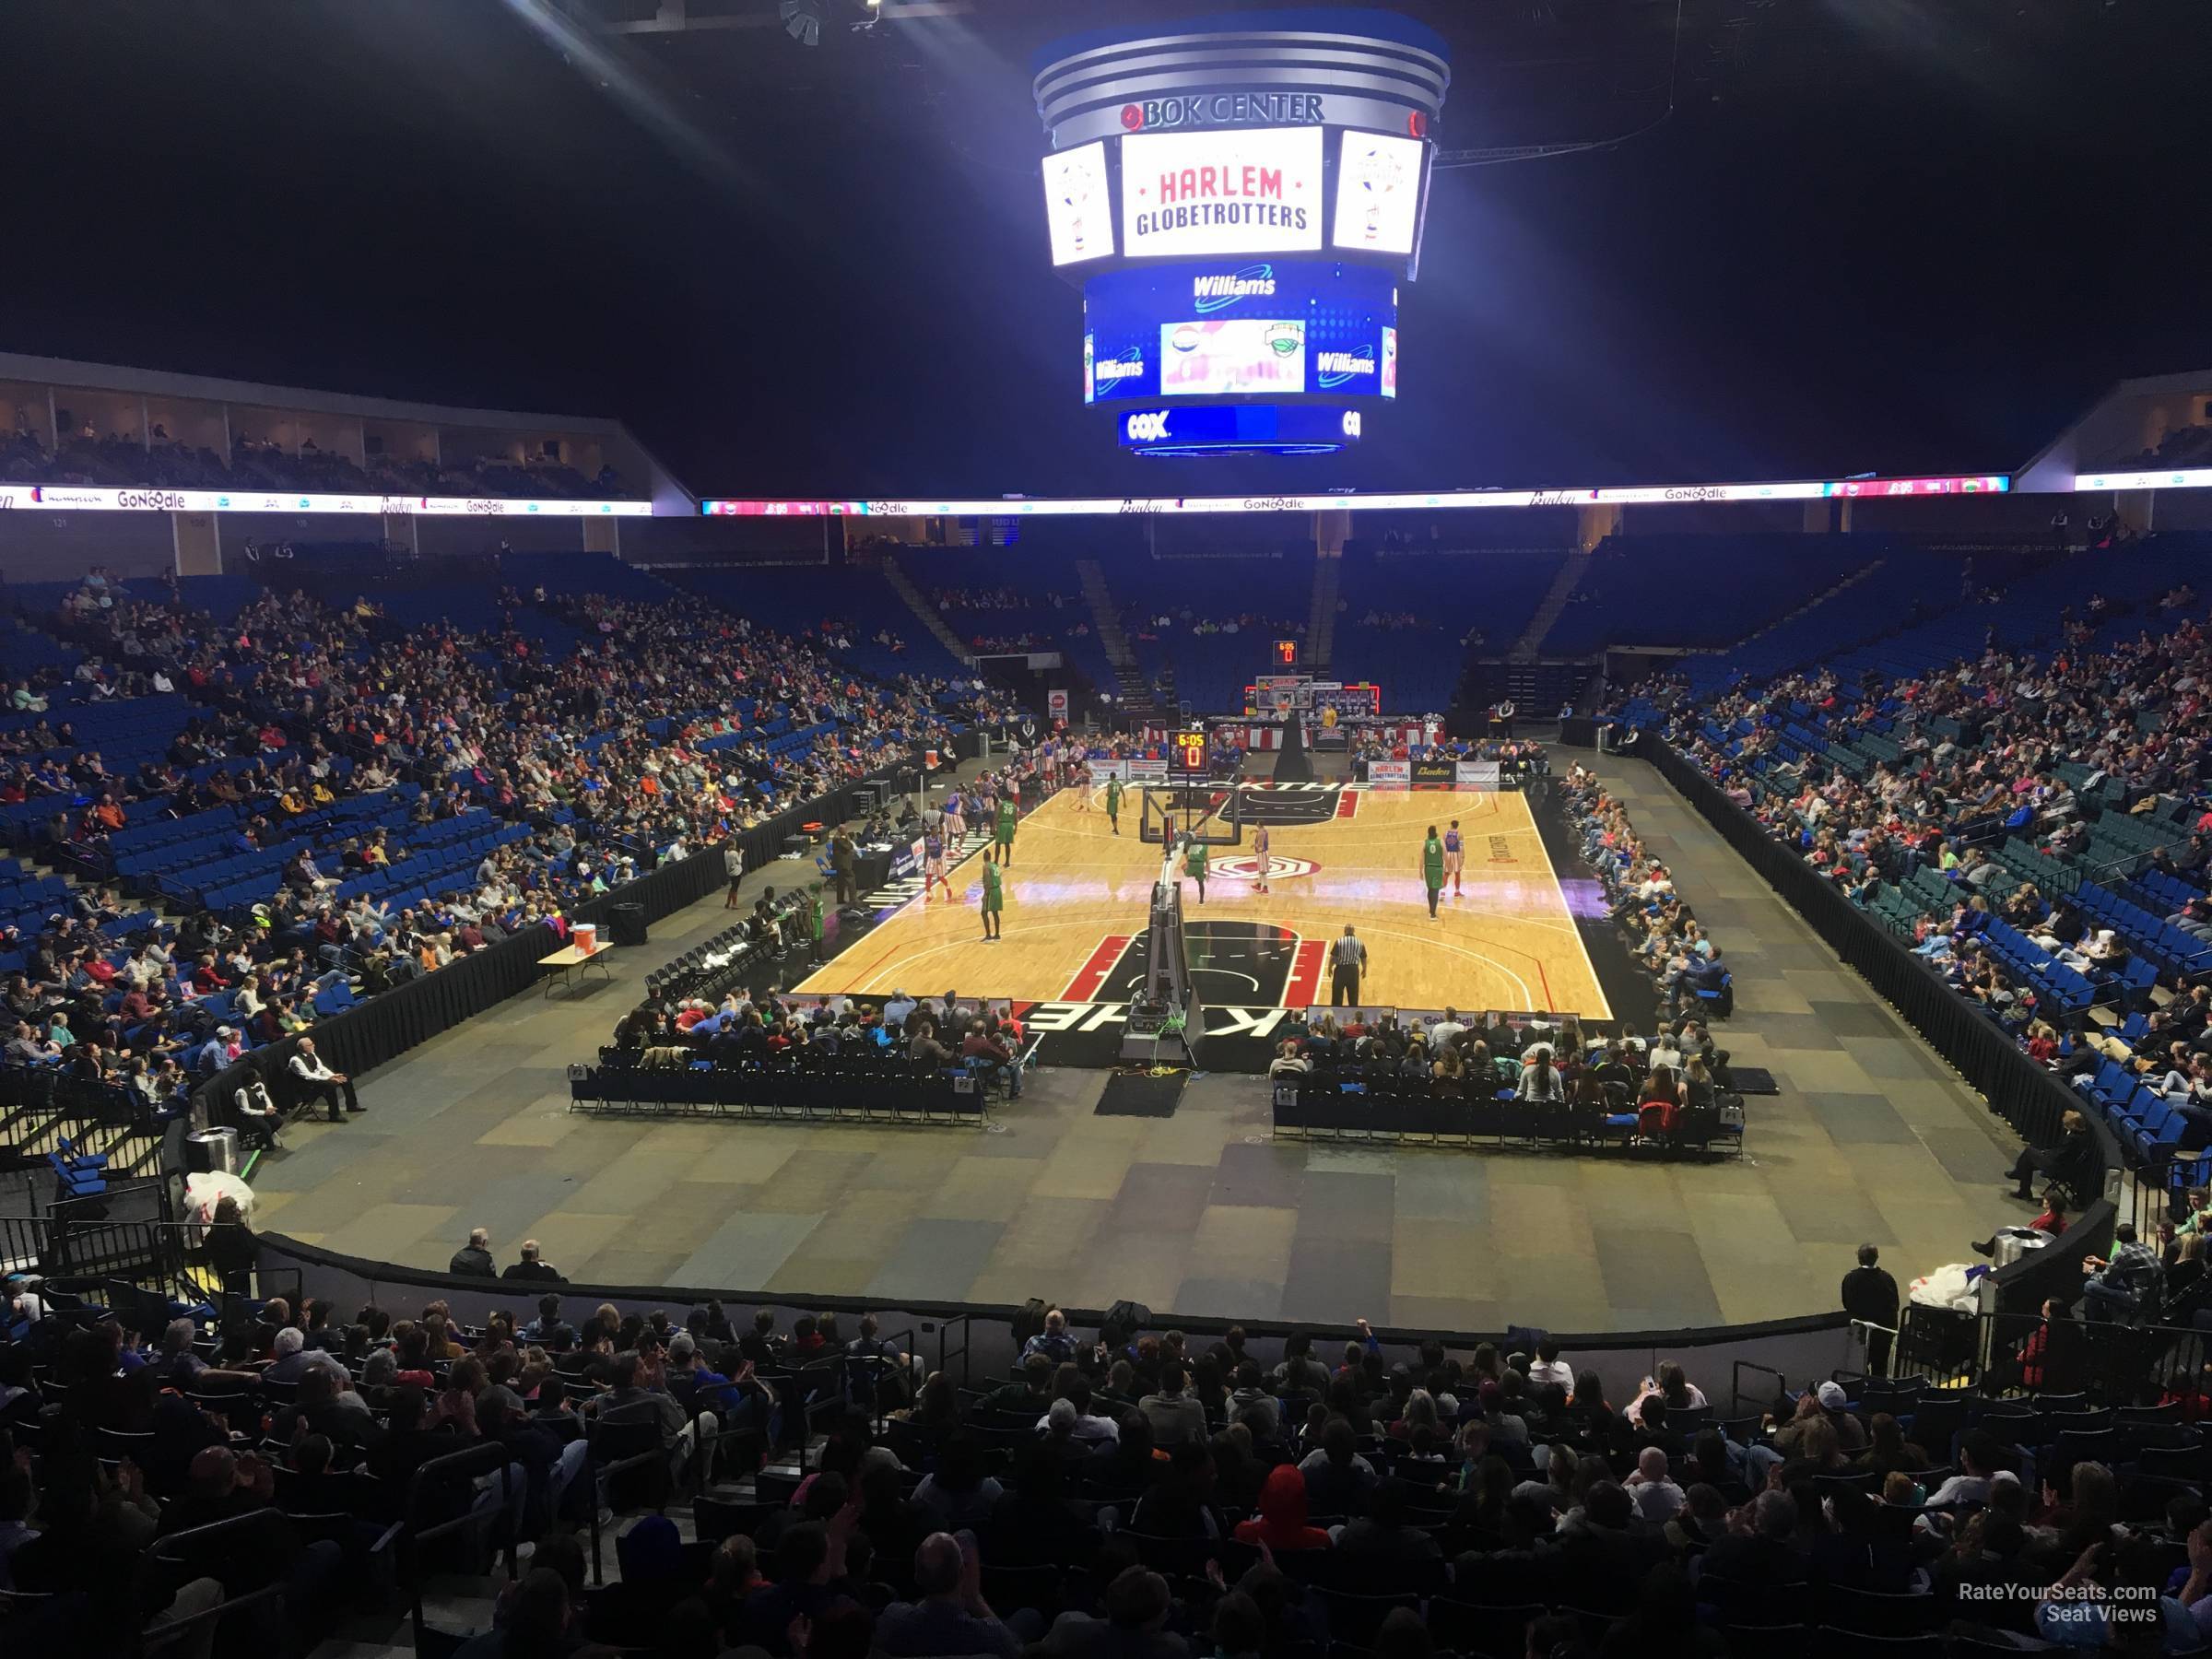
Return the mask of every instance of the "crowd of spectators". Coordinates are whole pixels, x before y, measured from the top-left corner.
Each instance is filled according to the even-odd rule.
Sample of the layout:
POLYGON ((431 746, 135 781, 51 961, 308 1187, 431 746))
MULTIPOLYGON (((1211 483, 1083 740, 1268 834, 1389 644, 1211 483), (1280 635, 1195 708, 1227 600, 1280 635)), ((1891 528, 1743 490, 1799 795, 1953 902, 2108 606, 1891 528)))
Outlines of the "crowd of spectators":
POLYGON ((1562 1127, 1577 1112, 1637 1119, 1633 1126, 1661 1143, 1677 1136, 1686 1112, 1713 1114, 1735 1087, 1726 1052, 1716 1044, 1703 1020, 1684 1017, 1646 1039, 1629 1022, 1610 1039, 1587 1035, 1575 1018, 1515 1020, 1499 1010, 1465 1018, 1449 1007, 1438 1018, 1365 1010, 1292 1012, 1268 1072, 1275 1079, 1313 1077, 1345 1086, 1393 1081, 1443 1100, 1513 1100, 1557 1110, 1562 1127))
POLYGON ((981 586, 937 586, 929 590, 928 597, 940 613, 1030 610, 1046 605, 1056 611, 1083 606, 1080 596, 1054 591, 1039 595, 1028 594, 1011 586, 988 584, 981 586))
MULTIPOLYGON (((1398 1659, 1453 1652, 1571 1658, 1635 1653, 1871 1651, 1957 1629, 1991 1641, 2194 1653, 2212 1629, 2212 1523, 2200 1488, 2135 1465, 2194 1450, 2204 1396, 2186 1382, 2117 1430, 2109 1458, 2072 1451, 2033 1408, 1823 1382, 1724 1421, 1685 1364, 1664 1360, 1630 1386, 1566 1359, 1557 1338, 1388 1347, 1362 1320, 1346 1339, 1297 1332, 1265 1348, 1233 1325, 1213 1339, 1106 1324, 1091 1338, 1049 1309, 1006 1381, 969 1390, 902 1352, 871 1316, 732 1317, 720 1303, 641 1314, 604 1304, 574 1318, 549 1287, 535 1303, 465 1329, 439 1300, 409 1317, 267 1300, 215 1335, 191 1312, 147 1334, 26 1288, 12 1297, 0 1382, 0 1583, 117 1645, 277 1581, 289 1630, 259 1631, 265 1646, 311 1639, 377 1581, 360 1563, 420 1478, 433 1503, 411 1524, 474 1512, 487 1542, 532 1541, 530 1573, 502 1594, 480 1653, 566 1652, 588 1639, 687 1659, 740 1647, 786 1656, 1186 1659, 1192 1653, 1280 1659, 1343 1648, 1398 1659), (665 1513, 640 1519, 622 1541, 622 1594, 589 1592, 580 1534, 604 1502, 663 1512, 689 1488, 702 1551, 688 1560, 665 1513), (271 1511, 270 1544, 164 1574, 149 1551, 192 1528, 271 1511), (749 1502, 702 1494, 803 1431, 818 1434, 799 1479, 754 1482, 749 1502), (475 1450, 487 1477, 441 1491, 433 1460, 475 1450), (629 1471, 612 1473, 599 1449, 617 1434, 629 1471)), ((454 1270, 479 1273, 486 1240, 471 1238, 454 1270)))
POLYGON ((113 840, 132 827, 231 807, 222 854, 287 853, 250 900, 194 910, 138 937, 114 932, 125 911, 109 885, 87 886, 37 934, 0 941, 26 952, 6 1000, 21 1025, 9 1061, 66 1067, 170 1098, 177 1082, 312 1024, 335 985, 342 1006, 502 940, 653 868, 736 834, 925 746, 949 749, 953 720, 1005 717, 990 694, 918 680, 866 682, 839 666, 829 649, 698 605, 503 594, 500 624, 473 636, 442 623, 400 630, 364 599, 342 608, 297 594, 265 593, 226 625, 170 599, 134 599, 96 571, 51 620, 113 695, 181 693, 191 711, 161 753, 112 771, 97 749, 76 747, 65 703, 0 733, 0 800, 46 808, 36 846, 97 879, 113 872, 113 840), (359 878, 408 871, 415 846, 463 820, 514 827, 443 892, 395 908, 359 889, 359 878), (579 641, 565 654, 520 624, 532 608, 567 627, 579 641), (368 816, 333 816, 362 796, 389 803, 368 816))
POLYGON ((1133 610, 1124 623, 1130 639, 1151 643, 1182 633, 1197 638, 1219 635, 1256 634, 1267 639, 1303 637, 1307 625, 1305 618, 1272 618, 1256 611, 1233 612, 1218 616, 1204 614, 1188 606, 1155 611, 1147 607, 1133 610))
MULTIPOLYGON (((2206 794, 2212 785, 2212 643, 2184 586, 2159 598, 2159 627, 2098 646, 2114 615, 2099 593, 2057 618, 2063 642, 2047 655, 1994 649, 1904 680, 1869 677, 1851 686, 1815 669, 1693 702, 1677 686, 1660 688, 1670 740, 1774 838, 1793 847, 1861 907, 1909 914, 1912 950, 2041 1063, 2086 1083, 2104 1060, 2114 1060, 2189 1114, 2212 1105, 2212 1052, 2202 975, 2179 969, 2172 956, 2136 959, 2151 943, 2092 912, 2077 883, 2099 883, 2129 894, 2147 919, 2196 941, 2212 939, 2212 817, 2206 794), (2134 842, 2166 834, 2171 839, 2119 862, 2107 837, 2137 822, 2134 842), (1799 747, 1785 732, 1808 710, 1835 748, 1799 747), (2057 995, 2036 966, 2077 976, 2081 992, 2070 1002, 2057 995), (1992 947, 1998 931, 2027 942, 2032 960, 1992 947)), ((2202 1113, 2183 1144, 2212 1142, 2212 1112, 2202 1113)))
POLYGON ((311 437, 294 447, 241 431, 233 435, 228 459, 212 448, 174 440, 158 421, 147 441, 136 433, 100 432, 90 420, 76 426, 50 452, 25 411, 18 410, 14 429, 0 445, 0 483, 249 490, 559 499, 621 499, 633 492, 611 465, 591 477, 558 460, 489 456, 443 463, 371 453, 364 465, 341 453, 319 447, 311 437))
POLYGON ((1577 762, 1562 782, 1560 799, 1580 839, 1583 857, 1603 884, 1613 917, 1639 966, 1653 978, 1662 1005, 1684 1014, 1706 1006, 1722 1018, 1733 1012, 1731 975, 1720 946, 1711 938, 1677 890, 1665 865, 1649 850, 1621 807, 1594 773, 1577 762))

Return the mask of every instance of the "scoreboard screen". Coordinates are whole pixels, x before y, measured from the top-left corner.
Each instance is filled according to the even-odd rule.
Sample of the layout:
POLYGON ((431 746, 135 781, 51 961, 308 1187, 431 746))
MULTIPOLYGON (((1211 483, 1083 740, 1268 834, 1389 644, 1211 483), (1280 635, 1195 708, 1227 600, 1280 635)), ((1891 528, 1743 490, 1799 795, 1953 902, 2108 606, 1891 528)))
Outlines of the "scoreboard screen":
POLYGON ((1428 25, 1382 10, 1295 7, 1109 24, 1049 44, 1038 53, 1032 88, 1047 147, 1040 167, 1052 265, 1085 291, 1081 393, 1087 405, 1135 405, 1114 415, 1120 441, 1139 454, 1330 453, 1360 438, 1365 417, 1396 396, 1400 350, 1397 285, 1418 275, 1439 121, 1451 80, 1449 44, 1428 25), (1337 404, 1330 424, 1293 408, 1337 404))
POLYGON ((1204 778, 1208 773, 1208 757, 1207 737, 1204 729, 1173 733, 1171 741, 1171 765, 1177 772, 1204 778))

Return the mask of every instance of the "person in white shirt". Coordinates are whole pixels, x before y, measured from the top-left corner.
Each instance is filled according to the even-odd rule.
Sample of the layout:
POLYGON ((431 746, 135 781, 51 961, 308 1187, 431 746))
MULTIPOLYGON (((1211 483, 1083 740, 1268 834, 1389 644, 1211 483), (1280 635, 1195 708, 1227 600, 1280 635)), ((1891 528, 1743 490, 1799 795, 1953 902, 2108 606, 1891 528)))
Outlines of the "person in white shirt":
POLYGON ((1442 1018, 1431 1024, 1429 1029, 1429 1041, 1433 1051, 1437 1045, 1456 1041, 1467 1029, 1458 1017, 1455 1009, 1447 1006, 1442 1018))
POLYGON ((350 1076, 330 1069, 316 1052, 312 1038, 301 1037, 288 1067, 304 1098, 324 1100, 328 1107, 332 1123, 344 1121, 339 1103, 342 1093, 345 1110, 359 1113, 367 1109, 359 1104, 350 1076))
POLYGON ((251 1082, 234 1092, 234 1105, 244 1138, 250 1143, 257 1140, 272 1150, 281 1147, 278 1132, 283 1120, 282 1112, 271 1095, 265 1081, 256 1076, 251 1082))
POLYGON ((1662 1526, 1684 1507, 1686 1500, 1684 1490, 1670 1478, 1667 1454, 1661 1447, 1646 1446, 1639 1455, 1637 1471, 1623 1484, 1645 1523, 1662 1526))
POLYGON ((1527 1370, 1530 1384, 1537 1386, 1555 1382, 1571 1390, 1574 1383, 1573 1368, 1559 1359, 1559 1343, 1554 1338, 1546 1335, 1536 1345, 1536 1358, 1527 1370))

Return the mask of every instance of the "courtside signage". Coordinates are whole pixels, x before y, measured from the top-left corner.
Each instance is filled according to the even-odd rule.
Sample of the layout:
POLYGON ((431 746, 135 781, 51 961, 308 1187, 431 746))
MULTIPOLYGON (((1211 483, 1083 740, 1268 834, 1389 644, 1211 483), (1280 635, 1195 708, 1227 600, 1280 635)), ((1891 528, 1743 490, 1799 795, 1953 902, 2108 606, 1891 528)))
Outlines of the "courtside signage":
POLYGON ((148 488, 110 488, 29 485, 0 487, 0 507, 41 511, 232 512, 331 514, 583 517, 592 516, 644 517, 653 513, 652 501, 547 500, 488 498, 406 498, 370 494, 345 495, 148 488))
POLYGON ((710 499, 701 502, 701 512, 711 516, 1094 516, 1381 511, 1443 511, 1595 505, 1751 502, 1818 500, 1841 496, 2006 492, 2011 480, 2000 475, 1888 480, 1867 479, 1519 490, 1471 490, 1426 493, 1360 492, 1253 497, 1101 498, 1027 498, 1016 496, 960 499, 773 500, 710 499))

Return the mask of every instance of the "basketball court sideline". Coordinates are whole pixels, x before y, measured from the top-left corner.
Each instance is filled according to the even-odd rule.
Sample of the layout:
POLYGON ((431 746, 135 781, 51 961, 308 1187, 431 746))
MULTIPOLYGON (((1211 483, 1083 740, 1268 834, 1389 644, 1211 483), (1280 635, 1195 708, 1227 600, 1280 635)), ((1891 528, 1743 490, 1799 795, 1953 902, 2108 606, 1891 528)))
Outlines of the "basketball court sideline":
MULTIPOLYGON (((1213 848, 1205 901, 1184 878, 1186 940, 1194 973, 1207 1002, 1247 1006, 1301 1006, 1329 1000, 1326 947, 1350 924, 1369 944, 1370 968, 1359 995, 1372 1006, 1548 1010, 1608 1020, 1613 1014, 1525 798, 1514 792, 1406 792, 1345 785, 1249 792, 1241 844, 1213 848), (1457 818, 1466 851, 1460 892, 1447 886, 1437 918, 1428 916, 1419 851, 1430 826, 1441 830, 1457 818), (1252 846, 1254 823, 1266 818, 1271 838, 1265 893, 1252 846)), ((1140 840, 1138 791, 1124 798, 1117 837, 1095 789, 1088 811, 1064 791, 1022 820, 1006 876, 1003 940, 982 938, 980 853, 950 872, 956 900, 915 898, 898 908, 797 985, 797 992, 885 996, 894 992, 1074 1001, 1119 995, 1135 974, 1162 848, 1140 840)))

